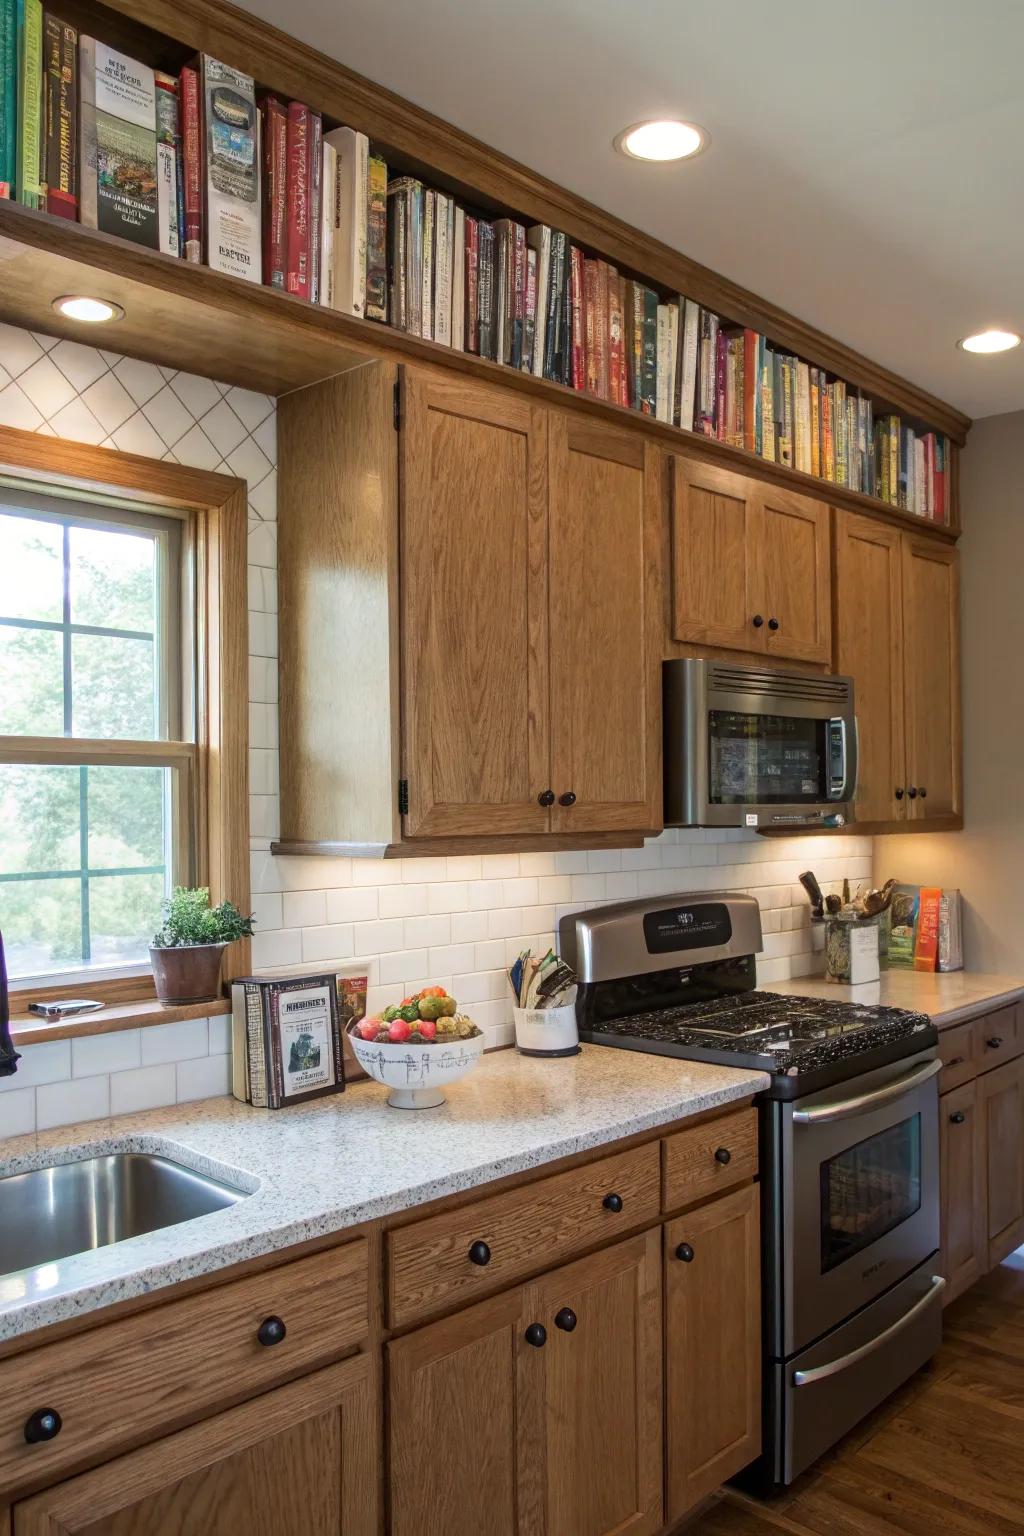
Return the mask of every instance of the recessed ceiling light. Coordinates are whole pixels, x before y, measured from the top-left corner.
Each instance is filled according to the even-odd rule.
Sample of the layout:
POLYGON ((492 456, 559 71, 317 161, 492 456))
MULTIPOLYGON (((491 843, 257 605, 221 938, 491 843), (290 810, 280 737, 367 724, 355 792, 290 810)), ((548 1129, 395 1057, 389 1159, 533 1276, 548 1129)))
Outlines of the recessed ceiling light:
POLYGON ((1011 350, 1021 344, 1021 336, 1014 332, 997 329, 989 329, 964 338, 958 344, 961 349, 975 354, 991 354, 1011 350))
POLYGON ((676 120, 657 120, 635 124, 618 135, 613 142, 616 149, 629 157, 649 161, 672 161, 692 157, 705 148, 708 142, 708 135, 696 125, 676 120))
POLYGON ((67 295, 54 300, 52 307, 63 315, 74 320, 90 323, 103 323, 123 318, 125 313, 122 307, 114 303, 82 295, 67 295))

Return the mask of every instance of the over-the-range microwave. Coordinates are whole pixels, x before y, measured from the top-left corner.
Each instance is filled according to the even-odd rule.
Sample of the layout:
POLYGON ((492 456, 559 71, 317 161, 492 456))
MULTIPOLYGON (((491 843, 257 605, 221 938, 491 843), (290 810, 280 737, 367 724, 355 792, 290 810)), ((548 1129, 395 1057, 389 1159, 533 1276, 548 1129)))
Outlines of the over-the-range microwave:
POLYGON ((709 659, 683 659, 664 662, 665 824, 672 826, 779 828, 844 826, 850 818, 857 777, 857 732, 852 678, 727 664, 709 659))

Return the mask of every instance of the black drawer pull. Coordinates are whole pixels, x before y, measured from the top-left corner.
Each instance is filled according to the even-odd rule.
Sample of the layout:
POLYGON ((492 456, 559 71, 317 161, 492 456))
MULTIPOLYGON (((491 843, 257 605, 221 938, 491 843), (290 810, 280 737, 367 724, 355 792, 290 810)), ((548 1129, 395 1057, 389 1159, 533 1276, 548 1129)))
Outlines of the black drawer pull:
POLYGON ((986 1039, 986 1046, 991 1049, 999 1049, 1003 1044, 1003 1038, 998 1036, 994 1036, 986 1039))
POLYGON ((949 1113, 949 1119, 950 1123, 959 1125, 965 1122, 966 1116, 964 1111, 959 1110, 949 1113))
POLYGON ((623 1208, 623 1201, 621 1195, 613 1192, 606 1195, 602 1202, 603 1207, 607 1210, 613 1213, 620 1213, 623 1208))
POLYGON ((919 790, 919 794, 922 799, 926 798, 927 792, 925 787, 921 786, 919 790))
POLYGON ((677 1258, 683 1262, 688 1263, 692 1262, 694 1258, 694 1249, 690 1244, 683 1242, 677 1246, 675 1253, 677 1258))
POLYGON ((468 1251, 468 1257, 471 1263, 478 1266, 486 1266, 491 1260, 491 1251, 487 1243, 482 1240, 476 1240, 471 1245, 468 1251))
POLYGON ((539 805, 546 808, 552 806, 555 801, 555 795, 552 789, 548 788, 537 795, 539 805))
POLYGON ((525 1330, 525 1339, 533 1347, 540 1348, 546 1343, 547 1333, 543 1325, 539 1323, 532 1323, 525 1330))
POLYGON ((564 807, 570 807, 576 803, 577 795, 570 790, 563 793, 558 797, 560 805, 564 807))
POLYGON ((780 627, 779 622, 776 618, 772 617, 768 619, 768 626, 771 631, 778 631, 779 627, 780 627))
POLYGON ((908 790, 908 795, 911 800, 913 800, 917 798, 919 791, 915 786, 911 786, 908 790))
POLYGON ((945 1065, 948 1068, 954 1067, 963 1064, 966 1059, 962 1054, 949 1060, 945 1065))
POLYGON ((272 1346, 280 1343, 285 1339, 287 1331, 285 1322, 279 1317, 272 1315, 262 1321, 257 1330, 257 1338, 259 1343, 264 1346, 272 1346))
POLYGON ((59 1433, 62 1427, 62 1419, 57 1410, 50 1408, 42 1408, 35 1411, 27 1420, 24 1426, 24 1440, 30 1444, 42 1443, 53 1440, 59 1433))
POLYGON ((903 799, 905 791, 902 787, 896 787, 894 791, 895 800, 900 801, 903 799))
POLYGON ((764 617, 760 614, 755 614, 752 619, 752 623, 755 628, 759 628, 763 626, 764 622, 764 617))
POLYGON ((714 1158, 720 1165, 725 1166, 731 1162, 731 1153, 727 1147, 719 1147, 714 1154, 714 1158))
POLYGON ((555 1323, 556 1327, 565 1332, 572 1332, 576 1328, 578 1320, 574 1311, 568 1307, 564 1307, 555 1315, 555 1323))

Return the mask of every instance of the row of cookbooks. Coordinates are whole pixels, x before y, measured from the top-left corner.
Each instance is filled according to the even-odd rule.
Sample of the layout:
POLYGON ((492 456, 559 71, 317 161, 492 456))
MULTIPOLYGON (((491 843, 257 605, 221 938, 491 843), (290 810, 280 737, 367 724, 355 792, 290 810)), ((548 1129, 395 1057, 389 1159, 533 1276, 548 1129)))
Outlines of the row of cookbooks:
POLYGON ((329 128, 307 104, 258 91, 253 78, 205 54, 175 75, 157 72, 42 8, 41 0, 0 0, 0 60, 4 101, 0 119, 0 194, 152 248, 522 370, 712 438, 942 523, 949 520, 949 444, 939 433, 917 431, 893 414, 874 419, 872 403, 844 383, 682 295, 669 299, 572 243, 564 232, 507 218, 484 218, 414 176, 393 174, 363 134, 346 127, 329 128))

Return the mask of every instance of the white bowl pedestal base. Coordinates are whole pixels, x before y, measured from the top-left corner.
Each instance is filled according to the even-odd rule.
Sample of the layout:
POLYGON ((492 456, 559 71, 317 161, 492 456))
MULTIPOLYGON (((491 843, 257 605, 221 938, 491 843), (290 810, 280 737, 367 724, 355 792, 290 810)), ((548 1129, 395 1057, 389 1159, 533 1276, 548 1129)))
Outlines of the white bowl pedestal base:
POLYGON ((388 1105, 395 1108, 414 1110, 438 1107, 446 1102, 445 1096, 438 1088, 392 1088, 387 1099, 388 1105))

